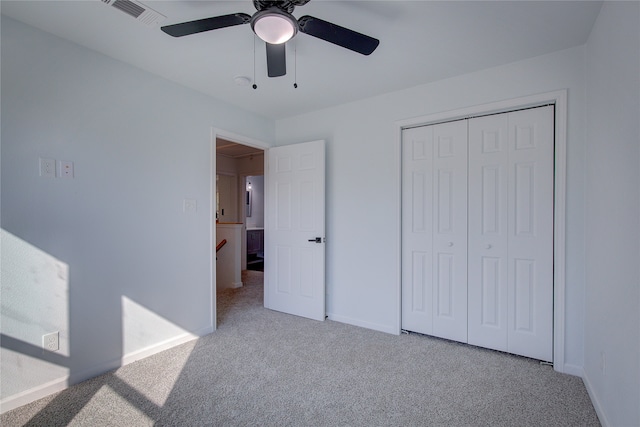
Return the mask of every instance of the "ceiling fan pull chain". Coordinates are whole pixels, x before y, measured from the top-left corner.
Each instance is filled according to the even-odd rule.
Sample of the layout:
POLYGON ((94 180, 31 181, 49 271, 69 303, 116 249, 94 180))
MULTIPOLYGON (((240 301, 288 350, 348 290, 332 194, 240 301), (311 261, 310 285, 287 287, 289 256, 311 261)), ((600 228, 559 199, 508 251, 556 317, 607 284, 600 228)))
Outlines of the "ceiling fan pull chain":
POLYGON ((254 34, 253 39, 253 80, 254 82, 252 86, 255 91, 257 89, 256 78, 256 37, 254 34))
POLYGON ((295 40, 293 41, 294 45, 294 82, 293 86, 296 90, 298 86, 297 83, 297 41, 295 40))

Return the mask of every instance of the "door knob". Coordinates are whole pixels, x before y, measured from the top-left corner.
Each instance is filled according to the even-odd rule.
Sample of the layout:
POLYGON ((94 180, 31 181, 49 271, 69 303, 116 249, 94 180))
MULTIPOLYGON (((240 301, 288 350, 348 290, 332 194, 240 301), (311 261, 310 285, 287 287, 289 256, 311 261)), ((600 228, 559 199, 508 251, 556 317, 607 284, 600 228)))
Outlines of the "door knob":
POLYGON ((449 242, 448 245, 450 247, 451 247, 455 244, 453 242, 449 242))
POLYGON ((492 245, 491 244, 487 244, 485 247, 487 248, 485 249, 491 249, 492 247, 492 245))

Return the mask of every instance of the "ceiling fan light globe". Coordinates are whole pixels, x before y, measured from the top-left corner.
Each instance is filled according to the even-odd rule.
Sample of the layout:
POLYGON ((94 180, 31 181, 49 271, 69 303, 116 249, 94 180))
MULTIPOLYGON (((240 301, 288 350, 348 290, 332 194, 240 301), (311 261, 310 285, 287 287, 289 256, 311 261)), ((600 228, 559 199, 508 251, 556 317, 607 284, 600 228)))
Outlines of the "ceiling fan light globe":
POLYGON ((253 29, 257 36, 264 41, 271 44, 281 44, 286 42, 292 38, 297 32, 297 23, 293 17, 280 13, 266 13, 256 17, 252 24, 253 29))

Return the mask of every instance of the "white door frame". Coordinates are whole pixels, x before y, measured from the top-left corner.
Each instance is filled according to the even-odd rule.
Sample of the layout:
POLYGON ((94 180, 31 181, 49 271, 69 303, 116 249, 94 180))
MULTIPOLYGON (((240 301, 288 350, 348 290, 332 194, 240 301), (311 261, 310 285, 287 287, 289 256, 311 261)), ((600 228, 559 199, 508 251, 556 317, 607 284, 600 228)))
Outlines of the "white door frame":
POLYGON ((209 223, 210 221, 210 286, 211 298, 210 321, 214 332, 217 328, 216 293, 216 278, 215 247, 217 243, 216 238, 215 214, 216 208, 216 139, 220 138, 243 145, 261 149, 265 151, 272 146, 263 141, 241 135, 218 128, 211 127, 210 154, 210 198, 209 202, 210 214, 209 223))
MULTIPOLYGON (((566 159, 567 99, 567 89, 469 107, 395 122, 395 128, 398 168, 397 180, 398 196, 397 202, 398 212, 397 234, 398 238, 397 247, 401 248, 402 225, 401 220, 402 193, 401 189, 402 175, 402 129, 432 124, 483 115, 500 113, 550 104, 555 104, 555 132, 554 161, 555 165, 554 184, 554 258, 553 349, 554 370, 563 373, 577 373, 567 371, 565 364, 565 273, 566 221, 566 159)), ((401 292, 402 276, 401 269, 398 270, 397 292, 396 296, 397 306, 397 334, 401 333, 401 292)), ((401 265, 401 254, 399 250, 397 265, 401 265)))

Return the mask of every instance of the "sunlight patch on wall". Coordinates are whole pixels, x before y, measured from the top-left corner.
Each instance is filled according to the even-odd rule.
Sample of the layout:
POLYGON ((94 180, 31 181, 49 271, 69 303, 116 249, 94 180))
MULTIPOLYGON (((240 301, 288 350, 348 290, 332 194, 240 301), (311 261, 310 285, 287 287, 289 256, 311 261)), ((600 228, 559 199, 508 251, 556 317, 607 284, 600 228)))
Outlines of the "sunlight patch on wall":
MULTIPOLYGON (((157 348, 162 346, 164 342, 172 342, 177 337, 197 337, 163 317, 125 296, 122 296, 123 330, 123 354, 130 357, 135 357, 137 353, 142 357, 147 356, 146 351, 151 348, 157 348)), ((196 343, 195 340, 185 344, 184 351, 174 353, 171 359, 163 362, 161 376, 172 381, 163 381, 168 387, 164 389, 150 386, 146 381, 155 381, 154 378, 139 378, 140 383, 129 382, 128 386, 138 390, 154 390, 153 395, 144 394, 144 398, 156 405, 160 406, 164 404, 188 359, 191 352, 196 343)))
POLYGON ((163 317, 130 299, 126 296, 122 296, 123 355, 127 356, 137 352, 144 351, 151 346, 156 346, 160 343, 166 340, 172 340, 179 336, 190 335, 188 331, 181 328, 163 317))
POLYGON ((66 381, 69 374, 68 364, 69 358, 68 286, 69 268, 67 264, 4 230, 0 230, 0 305, 1 309, 0 328, 2 335, 0 354, 1 359, 0 378, 2 384, 0 396, 4 404, 6 398, 55 381, 66 381), (58 350, 50 352, 44 350, 43 335, 58 332, 58 350))

